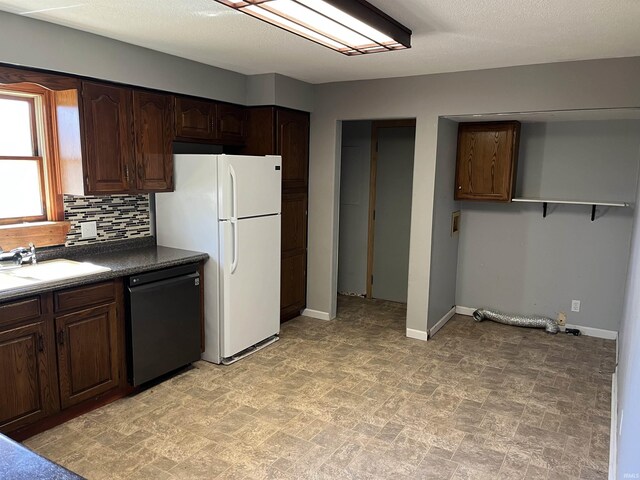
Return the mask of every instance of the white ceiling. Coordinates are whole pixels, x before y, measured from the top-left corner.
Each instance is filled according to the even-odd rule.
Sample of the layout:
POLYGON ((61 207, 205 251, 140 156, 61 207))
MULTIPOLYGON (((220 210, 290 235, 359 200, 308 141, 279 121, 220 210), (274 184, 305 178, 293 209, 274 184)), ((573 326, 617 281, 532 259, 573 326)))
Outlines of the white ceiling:
POLYGON ((348 57, 232 10, 212 0, 0 0, 0 9, 90 32, 246 74, 279 73, 311 83, 402 76, 585 59, 640 56, 640 0, 406 0, 402 1, 368 0, 414 31, 411 50, 348 57))

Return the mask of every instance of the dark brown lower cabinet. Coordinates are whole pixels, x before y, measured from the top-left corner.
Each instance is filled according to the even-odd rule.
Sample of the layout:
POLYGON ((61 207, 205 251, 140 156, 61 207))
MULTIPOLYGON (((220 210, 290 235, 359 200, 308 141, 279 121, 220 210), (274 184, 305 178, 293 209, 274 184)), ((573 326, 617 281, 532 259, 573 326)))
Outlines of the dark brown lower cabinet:
POLYGON ((281 320, 286 320, 296 317, 306 305, 306 284, 307 206, 307 195, 305 191, 298 193, 282 193, 282 200, 281 220, 282 224, 281 245, 281 320))
POLYGON ((112 303, 55 318, 58 358, 60 390, 62 408, 66 408, 117 387, 119 383, 119 367, 116 304, 112 303))
POLYGON ((114 280, 60 291, 0 304, 0 431, 21 440, 129 393, 130 389, 126 384, 124 318, 118 313, 123 311, 123 280, 114 280))
POLYGON ((306 255, 302 254, 290 256, 283 255, 281 261, 281 320, 287 320, 296 317, 305 306, 306 300, 306 284, 302 280, 306 275, 306 255))
POLYGON ((54 345, 46 331, 45 322, 39 321, 25 325, 0 331, 0 431, 10 431, 43 418, 59 410, 57 394, 57 380, 55 369, 54 345))

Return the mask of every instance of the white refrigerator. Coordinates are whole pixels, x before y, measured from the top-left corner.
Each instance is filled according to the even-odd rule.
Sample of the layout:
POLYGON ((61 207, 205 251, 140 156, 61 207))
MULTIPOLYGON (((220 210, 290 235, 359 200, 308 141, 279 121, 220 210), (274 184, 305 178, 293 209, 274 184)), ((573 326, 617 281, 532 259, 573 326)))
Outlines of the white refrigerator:
POLYGON ((281 182, 281 156, 179 155, 174 155, 175 192, 155 194, 157 245, 206 252, 210 257, 204 266, 205 348, 202 358, 213 363, 230 363, 277 339, 280 328, 279 314, 280 304, 281 182))

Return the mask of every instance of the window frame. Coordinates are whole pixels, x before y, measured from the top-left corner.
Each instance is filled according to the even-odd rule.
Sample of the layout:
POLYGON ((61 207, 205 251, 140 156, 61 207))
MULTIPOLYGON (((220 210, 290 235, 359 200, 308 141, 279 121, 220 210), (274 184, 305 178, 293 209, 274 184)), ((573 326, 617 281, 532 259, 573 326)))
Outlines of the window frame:
POLYGON ((0 219, 0 227, 21 226, 32 224, 36 225, 48 222, 64 221, 63 197, 60 185, 60 171, 56 121, 56 112, 55 91, 32 81, 26 80, 15 83, 3 83, 0 75, 0 94, 14 99, 19 98, 30 99, 32 106, 32 142, 36 155, 32 157, 4 156, 0 158, 18 159, 22 158, 37 160, 39 169, 40 177, 41 200, 43 205, 43 215, 35 216, 0 219))
POLYGON ((46 142, 47 134, 46 127, 42 126, 45 131, 40 132, 38 126, 38 112, 36 108, 42 109, 41 115, 44 116, 45 112, 44 102, 42 98, 38 102, 38 97, 45 95, 43 94, 29 93, 20 91, 15 94, 7 93, 7 89, 0 85, 0 99, 16 101, 23 101, 28 103, 30 112, 31 146, 33 156, 6 156, 0 155, 0 163, 4 160, 23 161, 36 161, 38 169, 39 185, 42 214, 34 216, 25 216, 0 218, 0 225, 9 225, 23 223, 29 223, 48 220, 49 215, 47 207, 48 205, 48 193, 45 179, 47 172, 45 165, 45 158, 42 154, 44 149, 40 145, 42 139, 46 142), (36 107, 36 103, 41 104, 36 107))

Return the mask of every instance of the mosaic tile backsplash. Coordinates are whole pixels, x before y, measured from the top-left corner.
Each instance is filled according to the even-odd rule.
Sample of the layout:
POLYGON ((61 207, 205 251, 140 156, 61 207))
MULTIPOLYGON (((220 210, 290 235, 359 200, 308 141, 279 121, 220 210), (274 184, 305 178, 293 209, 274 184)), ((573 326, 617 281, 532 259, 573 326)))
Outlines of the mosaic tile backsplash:
POLYGON ((67 237, 66 246, 80 245, 94 243, 151 236, 149 195, 142 194, 140 195, 83 196, 64 195, 64 202, 65 220, 71 221, 71 227, 67 237), (97 238, 81 239, 81 222, 96 221, 97 225, 97 238))

